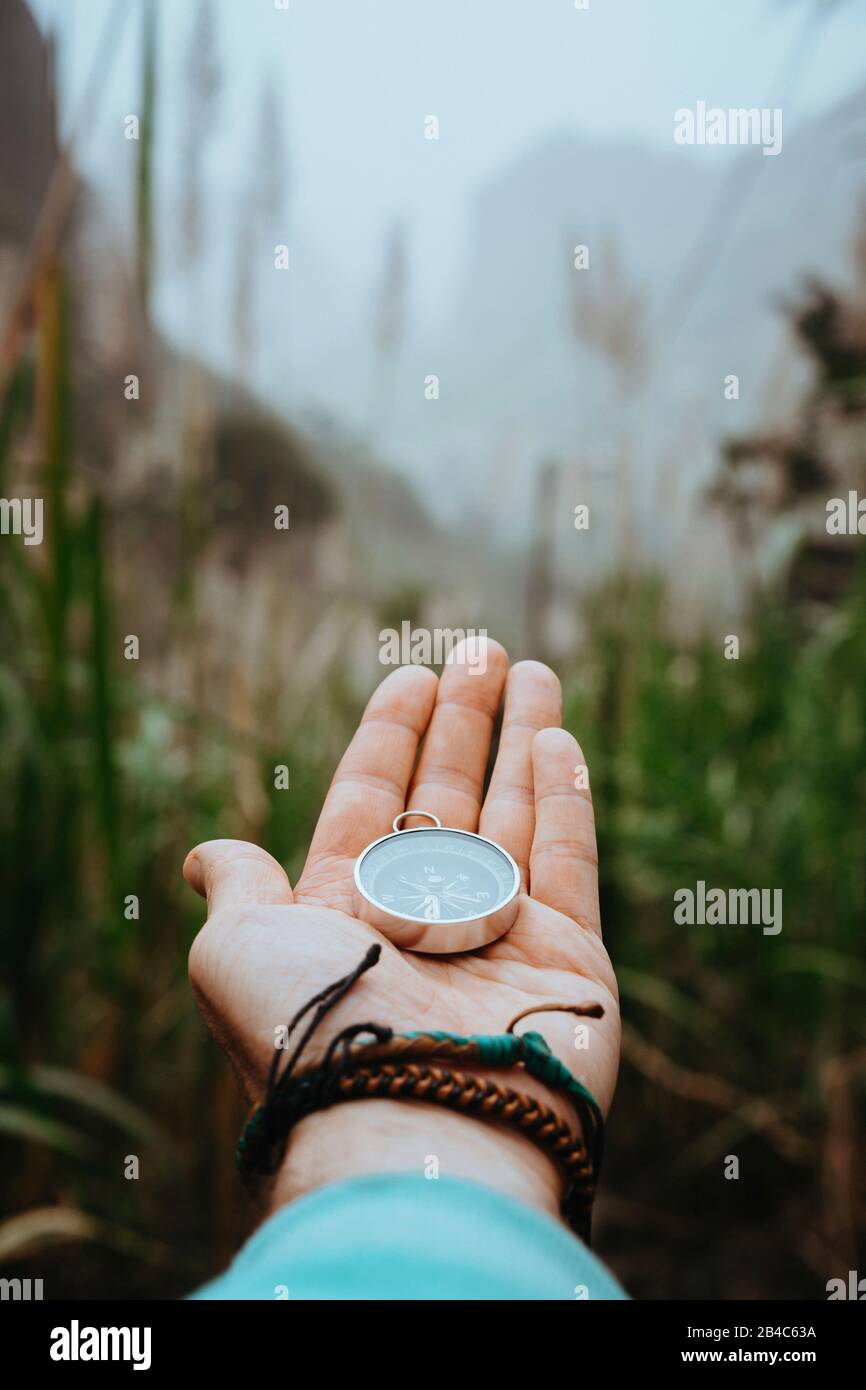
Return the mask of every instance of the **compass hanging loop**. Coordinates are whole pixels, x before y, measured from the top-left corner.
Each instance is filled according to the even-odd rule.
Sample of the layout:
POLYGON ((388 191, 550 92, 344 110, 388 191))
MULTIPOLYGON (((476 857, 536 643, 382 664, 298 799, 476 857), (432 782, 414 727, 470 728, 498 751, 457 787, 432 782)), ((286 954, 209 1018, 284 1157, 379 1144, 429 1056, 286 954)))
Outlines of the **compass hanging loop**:
POLYGON ((395 817, 392 823, 392 828, 395 833, 399 833, 400 829, 400 822, 409 817, 416 816, 425 818, 433 822, 436 828, 441 829, 443 824, 438 817, 425 811, 407 810, 395 817))

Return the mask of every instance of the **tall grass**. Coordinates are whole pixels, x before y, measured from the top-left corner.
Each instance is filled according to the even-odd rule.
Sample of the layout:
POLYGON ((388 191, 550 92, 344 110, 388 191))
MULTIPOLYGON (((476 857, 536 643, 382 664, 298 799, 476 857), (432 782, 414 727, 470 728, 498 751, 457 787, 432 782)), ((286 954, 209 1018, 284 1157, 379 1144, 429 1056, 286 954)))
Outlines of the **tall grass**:
POLYGON ((866 985, 862 932, 866 909, 866 869, 861 843, 866 815, 866 572, 861 568, 847 603, 817 626, 806 630, 798 615, 766 601, 736 660, 723 659, 721 635, 684 649, 675 641, 661 585, 616 580, 590 604, 588 640, 572 685, 567 719, 583 742, 593 777, 600 836, 603 912, 610 951, 621 973, 626 1029, 624 1079, 613 1119, 610 1238, 641 1276, 650 1240, 657 1257, 647 1294, 696 1291, 676 1257, 699 1257, 702 1296, 822 1294, 824 1280, 855 1265, 864 1225, 858 1137, 866 1068, 863 1025, 866 985), (783 893, 782 931, 768 936, 755 926, 684 926, 674 923, 674 892, 701 879, 710 887, 779 888, 783 893), (725 1179, 722 1168, 728 1155, 739 1157, 746 1181, 725 1179))
MULTIPOLYGON (((251 736, 188 702, 171 700, 122 656, 125 630, 115 619, 117 573, 113 509, 97 487, 71 469, 71 365, 65 278, 58 263, 41 282, 35 364, 25 358, 9 386, 0 418, 0 479, 6 491, 45 497, 45 545, 28 550, 13 536, 0 547, 0 737, 0 864, 3 882, 0 1104, 0 1161, 4 1174, 0 1235, 2 1259, 37 1261, 52 1294, 182 1292, 229 1253, 246 1220, 234 1189, 233 1146, 241 1116, 232 1081, 191 1008, 186 981, 186 952, 202 916, 178 873, 186 848, 218 834, 254 834, 296 865, 311 826, 335 743, 355 713, 338 688, 289 739, 278 725, 251 736), (238 766, 263 787, 261 820, 251 825, 237 798, 238 766), (273 766, 289 760, 293 769, 290 800, 273 791, 273 766), (24 483, 11 466, 31 454, 39 462, 24 483), (139 1178, 126 1177, 131 1156, 139 1159, 139 1178)), ((197 659, 194 593, 183 583, 170 589, 165 665, 197 659)), ((176 522, 180 536, 188 534, 183 487, 176 522)))
MULTIPOLYGON (((598 1239, 632 1289, 645 1295, 820 1295, 824 1280, 854 1265, 863 1216, 857 1185, 857 1128, 864 1080, 862 927, 866 882, 860 839, 866 804, 863 715, 866 704, 866 586, 861 575, 847 603, 812 630, 768 600, 737 661, 725 661, 719 637, 685 646, 678 640, 660 581, 615 578, 586 601, 586 638, 566 679, 566 717, 590 759, 600 838, 603 906, 608 944, 621 975, 626 1033, 623 1079, 613 1118, 598 1239), (673 893, 702 879, 712 886, 783 888, 783 931, 771 938, 754 927, 680 927, 673 922, 673 893), (732 1154, 748 1169, 749 1181, 726 1181, 722 1168, 732 1154)), ((69 1217, 38 1217, 11 1232, 30 1254, 25 1270, 49 1276, 53 1292, 154 1294, 182 1291, 225 1256, 243 1231, 243 1207, 232 1176, 231 1153, 239 1116, 231 1079, 196 1018, 185 980, 185 953, 201 914, 178 882, 185 848, 206 836, 250 831, 235 788, 241 760, 266 792, 255 835, 297 872, 330 769, 359 712, 337 672, 294 734, 271 726, 252 738, 155 694, 123 658, 113 609, 109 509, 73 485, 67 464, 62 280, 54 277, 44 324, 38 388, 53 532, 43 561, 4 545, 5 589, 0 674, 4 741, 0 843, 6 888, 4 955, 10 974, 1 1012, 6 1071, 0 1113, 8 1215, 24 1207, 41 1213, 61 1188, 69 1217), (273 791, 273 766, 290 761, 292 793, 273 791), (122 1177, 128 1153, 142 1159, 137 1183, 122 1177), (139 919, 123 915, 129 893, 140 899, 139 919), (67 1079, 47 1085, 46 1066, 67 1079)), ((26 424, 33 393, 22 375, 10 397, 0 436, 26 424)), ((181 620, 172 640, 187 645, 193 630, 181 620)))

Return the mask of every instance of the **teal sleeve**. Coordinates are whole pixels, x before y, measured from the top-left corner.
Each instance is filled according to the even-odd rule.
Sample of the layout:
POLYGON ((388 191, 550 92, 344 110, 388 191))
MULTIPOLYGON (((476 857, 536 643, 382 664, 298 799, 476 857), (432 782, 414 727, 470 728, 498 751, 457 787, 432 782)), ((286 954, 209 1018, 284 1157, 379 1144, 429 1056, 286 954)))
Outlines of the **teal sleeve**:
POLYGON ((430 1180, 419 1174, 393 1174, 357 1179, 325 1187, 277 1211, 245 1244, 227 1271, 192 1295, 196 1299, 237 1300, 321 1300, 539 1300, 622 1299, 627 1297, 608 1271, 583 1244, 555 1219, 474 1182, 444 1178, 430 1180))

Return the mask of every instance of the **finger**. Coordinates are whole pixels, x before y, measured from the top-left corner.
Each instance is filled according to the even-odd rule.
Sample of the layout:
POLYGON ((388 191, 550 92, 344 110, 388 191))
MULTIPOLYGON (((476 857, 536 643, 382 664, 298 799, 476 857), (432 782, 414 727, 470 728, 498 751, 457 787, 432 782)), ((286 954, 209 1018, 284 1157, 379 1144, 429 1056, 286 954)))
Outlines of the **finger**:
POLYGON ((435 673, 424 667, 406 666, 394 671, 380 684, 370 700, 358 728, 335 773, 310 848, 304 871, 305 876, 317 859, 334 856, 355 858, 369 842, 389 832, 393 820, 405 807, 406 791, 417 756, 419 743, 429 723, 438 685, 435 673))
POLYGON ((528 888, 529 860, 535 824, 535 810, 532 759, 532 744, 537 731, 560 724, 562 699, 559 679, 546 665, 533 661, 523 661, 512 667, 507 679, 503 720, 495 766, 479 822, 480 833, 494 840, 508 850, 519 866, 524 890, 528 888))
POLYGON ((203 842, 189 853, 183 867, 184 878, 193 889, 207 899, 209 913, 240 910, 251 905, 288 904, 292 902, 292 890, 285 872, 276 860, 261 847, 243 841, 225 839, 203 842))
POLYGON ((474 831, 478 824, 484 780, 494 722, 499 709, 508 666, 507 654, 501 645, 483 638, 474 638, 455 647, 439 681, 437 699, 419 761, 406 801, 406 808, 416 807, 437 815, 444 824, 474 831))
POLYGON ((565 730, 551 728, 538 733, 533 741, 532 754, 535 794, 535 830, 530 859, 530 892, 532 897, 565 914, 597 933, 601 932, 598 896, 598 865, 594 818, 585 760, 577 741, 565 730))

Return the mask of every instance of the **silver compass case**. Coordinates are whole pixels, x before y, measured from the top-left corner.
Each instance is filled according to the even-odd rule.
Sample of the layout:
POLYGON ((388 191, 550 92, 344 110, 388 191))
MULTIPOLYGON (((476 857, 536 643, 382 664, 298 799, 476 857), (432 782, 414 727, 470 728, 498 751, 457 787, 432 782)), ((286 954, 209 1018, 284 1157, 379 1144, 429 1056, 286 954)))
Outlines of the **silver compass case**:
POLYGON ((356 860, 354 873, 358 915, 401 948, 428 953, 458 953, 478 949, 501 937, 513 925, 519 906, 520 873, 514 860, 501 846, 479 834, 444 826, 430 812, 404 812, 393 821, 393 832, 371 843, 356 860), (422 817, 434 822, 431 826, 400 830, 401 820, 422 817))

